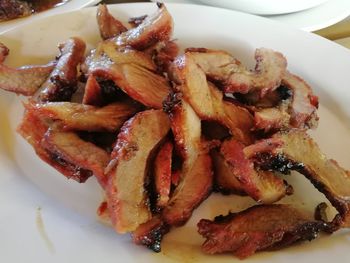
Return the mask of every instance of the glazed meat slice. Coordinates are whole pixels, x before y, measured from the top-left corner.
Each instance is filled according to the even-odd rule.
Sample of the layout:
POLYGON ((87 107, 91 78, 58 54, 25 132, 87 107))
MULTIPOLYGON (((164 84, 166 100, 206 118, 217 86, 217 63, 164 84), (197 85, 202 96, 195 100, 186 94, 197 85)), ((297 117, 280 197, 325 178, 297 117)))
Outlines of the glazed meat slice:
POLYGON ((72 94, 76 91, 78 78, 78 65, 83 61, 85 50, 86 45, 81 39, 77 38, 71 38, 63 43, 59 45, 60 53, 56 66, 45 83, 43 84, 41 88, 36 95, 36 99, 41 102, 54 101, 70 101, 72 94))
POLYGON ((189 54, 198 66, 199 65, 208 77, 219 83, 227 93, 240 93, 245 94, 254 91, 259 91, 260 96, 263 97, 266 93, 279 87, 283 76, 286 71, 287 62, 281 53, 269 49, 263 48, 257 49, 255 52, 256 65, 254 70, 248 70, 236 59, 226 52, 214 50, 190 48, 192 49, 187 49, 189 54))
POLYGON ((160 216, 157 215, 152 217, 149 221, 139 226, 132 234, 133 241, 134 243, 139 245, 143 245, 149 248, 155 252, 160 252, 161 250, 161 242, 164 235, 170 231, 170 226, 164 223, 160 217, 160 216))
POLYGON ((288 193, 290 188, 286 186, 283 180, 279 179, 269 172, 259 172, 255 171, 253 163, 246 160, 244 165, 240 163, 244 159, 243 150, 244 146, 253 142, 254 138, 251 132, 254 124, 251 114, 245 109, 232 103, 223 100, 223 94, 211 84, 207 82, 206 77, 203 70, 195 63, 190 54, 186 54, 177 58, 173 64, 173 68, 172 77, 177 83, 176 89, 180 91, 184 99, 189 102, 200 118, 207 120, 212 120, 217 121, 227 127, 235 139, 236 143, 232 149, 235 154, 229 157, 230 151, 225 151, 227 164, 232 165, 232 171, 237 171, 232 175, 237 177, 245 191, 254 199, 265 203, 269 203, 278 200, 288 193))
POLYGON ((160 110, 147 110, 139 113, 124 124, 119 135, 111 157, 112 160, 106 170, 109 179, 108 186, 106 190, 108 205, 112 222, 115 229, 118 233, 122 233, 135 231, 137 227, 151 219, 148 196, 144 187, 146 176, 148 173, 148 163, 152 157, 154 150, 167 134, 170 128, 168 116, 160 110))
POLYGON ((72 163, 69 163, 61 158, 55 154, 48 151, 42 146, 42 141, 44 136, 48 129, 48 126, 40 119, 36 115, 35 111, 28 109, 25 114, 20 125, 17 130, 21 136, 31 144, 34 149, 36 153, 42 160, 50 165, 61 173, 69 179, 72 179, 80 183, 85 182, 91 175, 92 177, 92 172, 79 167, 72 163))
POLYGON ((264 132, 277 131, 282 129, 286 129, 290 128, 289 124, 290 120, 290 116, 286 108, 287 104, 282 104, 277 107, 260 109, 255 111, 254 114, 255 129, 259 130, 263 130, 264 132))
POLYGON ((201 138, 201 124, 200 120, 189 104, 184 101, 179 101, 172 109, 170 115, 172 129, 175 139, 176 146, 184 160, 180 174, 180 181, 170 199, 167 205, 162 212, 162 216, 166 224, 178 226, 183 224, 191 217, 193 210, 211 193, 213 176, 211 159, 209 155, 209 148, 201 138))
MULTIPOLYGON (((350 173, 338 165, 336 161, 327 158, 320 150, 318 146, 304 131, 296 130, 292 130, 287 133, 278 133, 271 138, 260 141, 253 145, 249 146, 244 149, 246 156, 253 159, 259 165, 265 169, 269 169, 278 170, 282 172, 286 172, 292 169, 304 174, 319 191, 325 194, 325 195, 339 212, 342 220, 341 226, 346 227, 350 227, 350 207, 349 202, 350 190, 350 173)), ((335 224, 339 219, 339 215, 335 219, 335 224)))
POLYGON ((51 102, 43 104, 32 104, 31 106, 38 116, 49 123, 49 124, 66 131, 74 130, 83 131, 105 131, 114 132, 120 129, 124 122, 140 110, 140 106, 130 101, 126 101, 124 102, 118 102, 102 107, 91 106, 78 103, 64 102, 51 102))
POLYGON ((175 59, 170 72, 171 77, 177 84, 176 89, 181 92, 185 100, 190 104, 201 119, 207 120, 216 121, 228 128, 234 137, 243 142, 248 144, 254 141, 253 135, 251 134, 251 130, 254 124, 252 115, 245 109, 232 103, 223 100, 223 94, 212 84, 207 82, 206 76, 203 70, 196 64, 194 59, 192 59, 191 54, 187 53, 175 59))
POLYGON ((246 195, 246 194, 241 184, 238 180, 234 174, 232 170, 232 166, 226 162, 222 155, 218 152, 218 151, 214 150, 210 153, 213 161, 214 171, 214 186, 215 190, 220 192, 224 194, 231 194, 246 195))
POLYGON ((220 149, 220 154, 228 166, 231 171, 231 176, 234 176, 239 182, 241 189, 256 201, 264 203, 272 203, 278 201, 286 195, 292 193, 292 187, 287 184, 284 180, 276 176, 272 172, 266 171, 256 170, 252 161, 246 158, 243 151, 245 146, 234 138, 223 142, 220 149))
POLYGON ((123 32, 127 31, 127 28, 118 20, 111 15, 106 5, 102 4, 98 6, 97 15, 97 21, 102 39, 108 39, 119 35, 123 32))
POLYGON ((97 106, 102 106, 104 101, 103 100, 102 91, 101 87, 96 79, 93 75, 90 75, 87 80, 85 87, 82 103, 83 104, 97 106))
POLYGON ((291 103, 289 111, 291 118, 290 123, 292 127, 297 128, 312 128, 317 126, 317 122, 318 118, 316 113, 318 106, 318 98, 314 95, 313 95, 311 87, 302 79, 299 77, 290 73, 286 73, 283 79, 283 84, 290 88, 293 94, 291 103))
POLYGON ((32 12, 32 8, 30 4, 28 1, 12 0, 1 0, 0 3, 0 22, 17 18, 30 15, 32 12))
POLYGON ((170 88, 167 80, 162 76, 155 73, 156 67, 150 56, 142 52, 131 50, 117 50, 112 42, 111 44, 103 44, 86 59, 84 67, 85 73, 103 79, 111 80, 124 92, 133 99, 143 104, 148 107, 159 109, 162 108, 162 104, 169 92, 170 88))
POLYGON ((172 164, 172 159, 173 145, 171 141, 167 141, 160 149, 155 159, 154 164, 154 174, 155 188, 157 195, 157 207, 163 207, 167 205, 169 198, 171 188, 172 164))
POLYGON ((18 68, 11 68, 7 66, 2 64, 6 57, 9 53, 9 50, 4 44, 0 43, 0 89, 6 90, 18 94, 29 96, 33 95, 47 79, 54 68, 56 63, 51 62, 46 65, 37 65, 25 66, 18 68))
POLYGON ((47 131, 41 143, 44 149, 52 156, 61 163, 71 167, 71 169, 76 171, 83 170, 91 171, 96 177, 101 186, 104 188, 106 187, 107 178, 104 173, 104 170, 110 160, 110 156, 107 152, 91 143, 83 141, 78 135, 72 132, 64 132, 52 130, 47 131))
POLYGON ((115 84, 133 99, 148 107, 158 109, 162 108, 162 103, 168 95, 170 88, 165 78, 150 71, 144 68, 134 64, 122 64, 120 65, 114 65, 106 69, 100 69, 95 71, 94 75, 105 79, 109 79, 113 80, 115 84))
POLYGON ((229 215, 216 217, 214 221, 203 219, 198 223, 198 231, 206 240, 202 246, 202 250, 209 254, 213 254, 227 252, 232 252, 241 259, 248 257, 259 251, 275 249, 290 245, 298 241, 309 240, 315 239, 320 231, 327 229, 327 225, 324 222, 315 220, 310 216, 296 209, 289 205, 275 204, 271 205, 265 205, 255 206, 238 213, 230 213, 229 215))
POLYGON ((173 30, 173 23, 172 18, 170 14, 166 8, 164 4, 157 3, 159 9, 154 14, 147 17, 138 26, 127 31, 114 38, 115 43, 119 46, 130 46, 137 50, 143 50, 156 44, 157 42, 170 40, 171 35, 173 30))
POLYGON ((86 74, 94 71, 95 69, 108 67, 111 64, 128 64, 132 63, 140 66, 150 70, 151 71, 156 71, 156 66, 153 61, 151 56, 147 53, 128 48, 119 48, 116 44, 111 41, 104 41, 99 43, 96 49, 92 50, 85 60, 82 69, 86 74))
POLYGON ((317 113, 316 113, 318 106, 318 98, 313 94, 310 86, 301 78, 288 72, 286 72, 283 77, 282 82, 282 86, 276 90, 277 92, 270 92, 266 94, 264 98, 250 103, 255 106, 249 108, 254 111, 255 125, 256 129, 260 129, 267 132, 271 131, 286 130, 293 128, 302 128, 300 129, 316 128, 318 119, 317 113), (280 100, 278 104, 265 107, 262 105, 269 101, 275 101, 276 97, 276 93, 279 93, 280 100))
POLYGON ((179 48, 175 41, 163 41, 158 43, 154 46, 153 46, 144 52, 146 52, 151 54, 156 65, 157 65, 159 73, 160 72, 168 72, 171 64, 175 59, 178 55, 179 51, 179 48))

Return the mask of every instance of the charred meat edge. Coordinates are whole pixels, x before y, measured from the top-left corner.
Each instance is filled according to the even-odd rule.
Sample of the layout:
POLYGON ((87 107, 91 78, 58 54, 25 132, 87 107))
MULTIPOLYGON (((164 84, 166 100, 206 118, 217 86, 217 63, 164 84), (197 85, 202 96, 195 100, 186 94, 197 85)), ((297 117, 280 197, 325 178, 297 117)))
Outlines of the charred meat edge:
POLYGON ((244 150, 247 157, 252 159, 258 165, 264 169, 278 170, 285 173, 291 170, 295 170, 305 175, 320 192, 324 193, 328 200, 332 203, 339 213, 333 220, 335 230, 340 227, 350 227, 350 207, 349 203, 350 195, 350 173, 338 165, 336 161, 327 158, 321 151, 316 143, 307 135, 305 131, 297 130, 292 130, 287 133, 277 133, 271 138, 259 141, 255 144, 247 147, 244 150))
POLYGON ((86 45, 84 41, 79 38, 74 37, 59 45, 60 53, 57 62, 56 66, 45 83, 40 88, 35 95, 35 99, 39 102, 66 101, 70 101, 71 97, 77 88, 78 76, 78 65, 83 61, 86 45))

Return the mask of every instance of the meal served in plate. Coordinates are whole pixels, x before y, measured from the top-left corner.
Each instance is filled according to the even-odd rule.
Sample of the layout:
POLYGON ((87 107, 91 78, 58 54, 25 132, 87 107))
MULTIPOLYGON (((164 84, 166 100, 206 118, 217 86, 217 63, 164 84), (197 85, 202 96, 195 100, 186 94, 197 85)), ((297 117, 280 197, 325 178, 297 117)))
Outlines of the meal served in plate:
POLYGON ((14 19, 22 17, 28 16, 34 13, 43 11, 65 3, 70 0, 0 0, 0 22, 14 19))
POLYGON ((255 51, 256 66, 251 71, 232 55, 222 50, 211 50, 201 47, 189 47, 182 52, 172 39, 173 23, 171 16, 164 5, 158 3, 158 10, 154 15, 131 18, 129 28, 110 14, 106 6, 99 6, 97 17, 102 41, 85 56, 85 44, 81 39, 73 37, 59 45, 59 55, 46 65, 27 66, 15 69, 2 64, 10 51, 5 45, 0 45, 0 88, 30 97, 25 103, 25 114, 17 130, 33 147, 39 157, 67 177, 82 183, 94 175, 106 194, 98 210, 99 217, 110 223, 117 233, 131 233, 135 243, 160 251, 162 237, 173 228, 186 224, 195 209, 213 192, 246 195, 256 201, 256 205, 240 212, 217 216, 214 220, 202 219, 198 222, 198 232, 206 239, 201 248, 208 254, 231 252, 243 259, 259 251, 278 249, 296 242, 315 239, 320 231, 330 233, 349 226, 350 174, 333 160, 327 159, 306 131, 317 126, 318 99, 305 81, 288 70, 286 58, 279 52, 264 47, 255 51), (306 176, 315 187, 325 195, 339 213, 333 218, 327 218, 326 207, 322 202, 311 214, 294 206, 275 203, 293 192, 293 185, 288 184, 283 177, 293 169, 306 176))

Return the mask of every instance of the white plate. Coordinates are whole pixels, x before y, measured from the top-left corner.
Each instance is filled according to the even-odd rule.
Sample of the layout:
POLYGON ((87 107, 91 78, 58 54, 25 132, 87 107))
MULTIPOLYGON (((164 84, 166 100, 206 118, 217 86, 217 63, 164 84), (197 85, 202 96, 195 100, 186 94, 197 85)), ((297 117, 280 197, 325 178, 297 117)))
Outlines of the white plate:
MULTIPOLYGON (((200 251, 200 244, 204 241, 196 232, 196 223, 201 218, 211 218, 230 209, 236 211, 252 203, 248 198, 212 196, 197 209, 191 219, 184 227, 175 229, 164 238, 162 253, 155 254, 142 247, 133 245, 128 235, 118 235, 111 229, 100 224, 95 217, 95 211, 101 197, 100 189, 93 179, 82 185, 66 179, 36 157, 30 146, 14 132, 22 114, 23 108, 20 102, 21 98, 0 90, 0 245, 1 249, 0 262, 25 262, 29 263, 46 262, 54 263, 71 262, 114 262, 235 262, 231 254, 211 256, 203 255, 200 251)), ((289 70, 305 78, 320 96, 320 124, 314 136, 328 156, 337 160, 342 165, 350 169, 349 153, 350 145, 350 95, 348 86, 350 82, 350 51, 315 35, 298 30, 294 30, 268 19, 232 11, 204 6, 170 5, 168 7, 175 20, 175 35, 182 47, 194 46, 225 49, 231 52, 246 63, 252 65, 254 48, 267 47, 283 52, 288 59, 289 70)), ((40 20, 8 32, 0 36, 0 40, 12 48, 8 64, 16 66, 32 61, 38 63, 47 61, 57 54, 57 44, 71 36, 80 36, 92 46, 99 40, 97 27, 95 21, 95 7, 40 20)), ((311 242, 274 252, 260 253, 243 262, 283 262, 287 263, 304 262, 326 263, 333 262, 350 262, 349 247, 350 243, 349 232, 345 230, 330 236, 325 236, 311 242)), ((295 188, 295 195, 284 200, 287 202, 297 203, 304 208, 312 210, 323 198, 302 176, 295 174, 287 178, 295 188)), ((114 14, 122 19, 153 12, 156 8, 154 4, 139 4, 111 5, 114 14)))
MULTIPOLYGON (((277 21, 282 22, 290 26, 304 30, 309 32, 318 30, 334 24, 342 20, 350 15, 350 0, 330 0, 325 3, 313 8, 295 13, 287 14, 284 15, 268 16, 270 18, 277 21)), ((194 4, 199 3, 189 0, 164 0, 161 2, 170 3, 181 3, 194 4)), ((158 0, 151 0, 155 2, 158 0)))
POLYGON ((232 9, 253 14, 264 15, 273 15, 290 13, 308 9, 319 5, 329 0, 325 0, 271 0, 218 0, 214 1, 210 0, 192 0, 195 2, 203 3, 208 5, 215 6, 232 9))
POLYGON ((4 22, 0 22, 0 34, 10 29, 23 24, 34 20, 39 18, 46 17, 52 15, 69 11, 71 11, 85 7, 94 5, 100 2, 102 0, 70 0, 70 1, 62 5, 42 12, 34 14, 30 16, 18 19, 16 19, 4 22))

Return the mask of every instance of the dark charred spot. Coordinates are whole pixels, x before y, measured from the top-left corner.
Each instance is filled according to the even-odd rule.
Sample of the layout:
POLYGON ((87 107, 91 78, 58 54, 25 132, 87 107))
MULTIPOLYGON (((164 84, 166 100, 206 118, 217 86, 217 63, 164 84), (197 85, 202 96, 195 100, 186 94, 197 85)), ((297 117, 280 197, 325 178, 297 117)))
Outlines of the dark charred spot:
POLYGON ((281 100, 286 100, 290 98, 293 94, 292 95, 292 90, 286 86, 282 85, 280 86, 276 89, 276 90, 281 100))
POLYGON ((93 175, 92 171, 91 171, 75 165, 69 162, 64 159, 57 153, 49 151, 47 151, 48 154, 51 160, 52 161, 70 171, 71 173, 71 178, 81 183, 85 182, 89 177, 93 175))
POLYGON ((125 95, 115 84, 112 80, 107 80, 97 79, 97 81, 101 88, 101 95, 104 103, 108 104, 119 100, 125 96, 125 95))
POLYGON ((181 93, 177 93, 171 92, 164 101, 163 104, 163 111, 169 114, 170 113, 172 112, 173 107, 179 103, 180 103, 181 99, 182 99, 182 95, 181 93))
POLYGON ((145 233, 141 236, 136 237, 136 243, 142 245, 146 246, 148 248, 157 253, 161 252, 161 242, 164 235, 169 232, 170 228, 170 226, 166 224, 162 223, 162 224, 156 226, 156 227, 145 233))
POLYGON ((236 215, 236 213, 232 213, 230 212, 226 215, 219 215, 214 218, 214 222, 217 223, 224 223, 228 222, 233 219, 236 215))
POLYGON ((328 206, 325 202, 323 202, 318 205, 317 206, 315 210, 314 215, 315 220, 326 222, 328 221, 326 210, 327 210, 328 206))
POLYGON ((215 121, 202 121, 201 124, 203 135, 209 140, 223 140, 229 137, 230 135, 229 129, 226 127, 215 121))
POLYGON ((66 83, 68 82, 62 80, 58 75, 50 77, 50 82, 52 83, 48 84, 52 86, 44 91, 43 98, 44 101, 56 102, 63 101, 70 101, 73 95, 77 89, 77 83, 66 83))
POLYGON ((158 2, 156 3, 158 8, 162 8, 164 4, 160 2, 158 2))
POLYGON ((303 163, 297 163, 289 159, 285 156, 282 154, 273 155, 270 153, 260 153, 255 157, 257 158, 259 167, 264 170, 268 170, 277 171, 283 174, 290 174, 290 170, 295 170, 299 171, 305 168, 303 163))
POLYGON ((113 144, 116 140, 117 135, 113 132, 94 132, 80 131, 79 133, 78 131, 78 136, 85 141, 90 142, 103 149, 110 153, 112 152, 113 148, 113 144))

